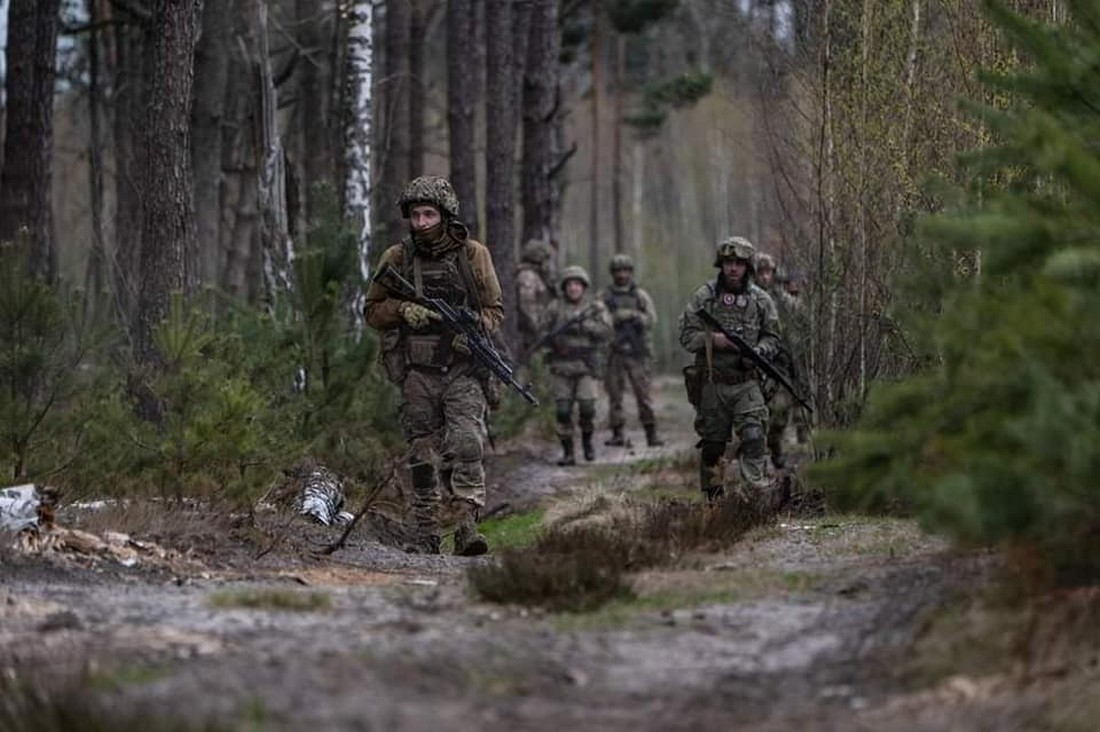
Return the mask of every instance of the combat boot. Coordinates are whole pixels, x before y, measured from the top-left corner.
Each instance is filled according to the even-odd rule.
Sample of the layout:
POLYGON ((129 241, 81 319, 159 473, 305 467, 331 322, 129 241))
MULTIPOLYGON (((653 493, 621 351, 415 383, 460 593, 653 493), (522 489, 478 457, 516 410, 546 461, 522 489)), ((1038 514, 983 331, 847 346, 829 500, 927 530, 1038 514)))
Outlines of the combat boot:
POLYGON ((585 460, 590 462, 595 459, 595 454, 592 439, 593 441, 593 432, 582 432, 582 442, 583 452, 585 460))
POLYGON ((573 437, 561 438, 561 443, 563 450, 563 457, 556 462, 560 466, 572 466, 576 464, 574 450, 575 452, 573 437))
POLYGON ((657 447, 662 446, 666 443, 657 436, 655 424, 646 424, 644 427, 648 447, 657 447))
POLYGON ((439 554, 441 550, 441 539, 437 513, 439 500, 435 469, 429 462, 410 465, 414 527, 409 540, 404 546, 405 552, 423 554, 439 554))
POLYGON ((622 426, 617 426, 612 428, 612 436, 603 443, 607 446, 616 446, 618 447, 625 446, 625 441, 622 426))
POLYGON ((469 557, 482 555, 488 552, 488 545, 485 536, 478 532, 476 528, 478 513, 476 506, 470 506, 460 521, 456 529, 454 537, 454 554, 458 556, 465 556, 469 557))

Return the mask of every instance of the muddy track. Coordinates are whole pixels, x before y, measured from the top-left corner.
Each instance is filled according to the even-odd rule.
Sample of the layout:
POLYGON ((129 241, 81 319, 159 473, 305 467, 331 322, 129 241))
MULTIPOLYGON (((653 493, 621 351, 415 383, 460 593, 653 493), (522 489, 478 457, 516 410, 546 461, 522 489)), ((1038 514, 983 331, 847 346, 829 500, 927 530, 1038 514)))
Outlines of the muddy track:
MULTIPOLYGON (((89 692, 117 712, 140 709, 199 722, 214 719, 230 728, 267 729, 504 730, 617 729, 849 729, 871 723, 875 729, 921 729, 910 713, 883 713, 907 687, 903 661, 922 619, 986 571, 979 559, 955 556, 905 522, 873 522, 827 517, 810 520, 791 517, 725 553, 695 558, 688 568, 638 577, 641 602, 590 616, 552 616, 475 602, 467 590, 464 571, 475 559, 409 556, 358 534, 334 556, 322 559, 300 549, 335 537, 333 532, 302 526, 300 540, 254 561, 243 550, 226 547, 230 559, 195 572, 97 563, 93 566, 6 555, 0 565, 0 670, 9 678, 53 680, 75 676, 97 680, 89 692), (317 597, 317 608, 241 607, 240 597, 259 592, 317 597)), ((584 491, 629 492, 644 483, 634 467, 683 454, 694 440, 675 382, 662 382, 660 408, 668 445, 660 449, 603 450, 598 463, 567 470, 553 466, 554 446, 536 441, 515 444, 491 466, 491 503, 516 511, 584 491)))

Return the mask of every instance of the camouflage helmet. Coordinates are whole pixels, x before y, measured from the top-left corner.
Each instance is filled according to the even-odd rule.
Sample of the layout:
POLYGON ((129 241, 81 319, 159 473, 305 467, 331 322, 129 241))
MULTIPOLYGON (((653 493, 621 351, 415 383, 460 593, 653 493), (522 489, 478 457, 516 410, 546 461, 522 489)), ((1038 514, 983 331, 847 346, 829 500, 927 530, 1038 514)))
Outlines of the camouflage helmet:
POLYGON ((523 246, 521 254, 521 261, 528 262, 538 265, 552 258, 553 252, 551 248, 540 239, 531 239, 523 246))
POLYGON ((588 274, 584 268, 578 265, 572 265, 564 268, 561 273, 560 280, 560 287, 563 291, 567 282, 574 279, 580 281, 586 288, 590 286, 590 280, 588 274))
POLYGON ((611 258, 609 266, 609 270, 612 274, 617 270, 634 270, 634 264, 633 260, 628 254, 618 253, 611 258))
POLYGON ((714 264, 715 267, 720 267, 723 260, 732 258, 746 260, 751 267, 755 251, 753 245, 748 239, 738 236, 731 236, 718 242, 716 246, 716 256, 714 264))
POLYGON ((420 204, 432 205, 439 209, 445 218, 456 219, 459 214, 459 204, 457 196, 453 187, 447 179, 440 176, 427 175, 415 178, 406 185, 397 203, 404 218, 409 218, 411 207, 420 204))
POLYGON ((757 272, 763 269, 767 269, 777 273, 777 266, 775 258, 769 254, 761 252, 755 255, 754 267, 757 272))

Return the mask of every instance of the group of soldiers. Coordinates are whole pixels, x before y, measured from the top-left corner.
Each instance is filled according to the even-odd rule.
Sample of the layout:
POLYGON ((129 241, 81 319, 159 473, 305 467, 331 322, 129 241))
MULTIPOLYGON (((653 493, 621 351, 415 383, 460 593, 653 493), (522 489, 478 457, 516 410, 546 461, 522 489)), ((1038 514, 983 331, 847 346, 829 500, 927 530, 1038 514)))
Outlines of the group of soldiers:
POLYGON ((565 267, 555 282, 552 250, 543 242, 531 241, 525 246, 516 276, 517 301, 525 361, 543 348, 553 381, 552 392, 563 455, 558 465, 575 465, 574 408, 579 422, 583 455, 586 461, 595 460, 594 433, 599 384, 602 380, 609 399, 609 425, 611 435, 604 445, 625 446, 624 394, 628 382, 637 401, 639 416, 649 447, 661 446, 651 394, 652 330, 657 318, 652 298, 634 282, 634 261, 625 253, 613 256, 609 268, 613 283, 595 296, 590 295, 591 281, 584 268, 576 265, 565 267))
MULTIPOLYGON (((429 553, 441 552, 441 504, 445 499, 456 518, 454 554, 473 557, 489 550, 476 525, 485 501, 484 446, 488 408, 494 396, 493 382, 476 357, 482 348, 466 332, 454 329, 428 301, 463 310, 488 338, 497 332, 505 318, 502 291, 488 248, 473 239, 459 218, 459 202, 449 181, 437 176, 421 176, 408 183, 397 203, 409 224, 409 234, 382 254, 378 271, 396 270, 416 291, 402 294, 376 278, 366 293, 367 322, 381 334, 381 360, 388 376, 402 389, 401 426, 407 442, 413 524, 407 551, 429 553)), ((634 393, 648 446, 661 446, 651 395, 652 331, 657 315, 651 297, 634 282, 634 263, 628 255, 616 254, 608 265, 613 282, 597 295, 590 294, 591 280, 582 266, 567 266, 555 280, 552 250, 540 241, 526 244, 515 279, 524 361, 543 349, 553 381, 552 390, 562 454, 559 465, 575 465, 574 411, 580 428, 582 454, 587 461, 595 460, 594 436, 597 399, 601 380, 609 398, 609 446, 626 446, 623 398, 628 383, 634 393)), ((734 432, 739 439, 739 470, 750 486, 766 483, 769 445, 775 463, 782 462, 781 436, 791 402, 763 380, 753 361, 722 330, 734 333, 760 355, 792 373, 796 364, 780 336, 780 308, 796 314, 800 306, 795 277, 780 285, 773 259, 755 255, 751 242, 733 236, 718 244, 715 261, 719 276, 696 290, 680 319, 680 343, 694 355, 694 364, 684 371, 690 398, 696 409, 695 429, 700 438, 700 488, 712 502, 723 496, 722 458, 734 432), (701 320, 700 311, 708 312, 716 328, 701 320)))

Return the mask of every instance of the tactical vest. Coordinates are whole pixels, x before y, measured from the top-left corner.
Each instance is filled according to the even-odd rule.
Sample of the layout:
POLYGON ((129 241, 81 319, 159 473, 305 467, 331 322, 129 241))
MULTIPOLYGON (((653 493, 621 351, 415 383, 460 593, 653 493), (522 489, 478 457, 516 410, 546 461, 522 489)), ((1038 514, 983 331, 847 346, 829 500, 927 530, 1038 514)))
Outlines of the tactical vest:
MULTIPOLYGON (((751 345, 755 346, 760 337, 761 326, 766 314, 760 295, 765 295, 757 286, 751 284, 743 294, 720 291, 717 282, 708 283, 709 295, 702 306, 727 329, 741 336, 751 345)), ((703 367, 707 365, 708 351, 713 361, 713 369, 719 373, 727 373, 747 370, 751 364, 735 350, 723 350, 708 348, 696 355, 696 364, 703 367)))
MULTIPOLYGON (((410 242, 406 242, 401 269, 404 277, 413 283, 419 296, 439 298, 454 307, 471 307, 476 298, 475 284, 467 263, 459 259, 466 256, 466 245, 455 247, 438 257, 416 254, 410 242)), ((406 361, 409 366, 442 368, 452 366, 456 356, 451 347, 453 333, 441 322, 432 320, 427 327, 417 330, 402 326, 402 337, 405 347, 406 361)))
MULTIPOLYGON (((644 329, 639 321, 615 322, 615 337, 610 347, 614 352, 627 356, 643 357, 648 356, 649 349, 644 329)), ((632 282, 628 287, 621 288, 611 285, 605 293, 603 298, 606 305, 612 313, 619 309, 629 309, 641 311, 643 307, 643 301, 639 294, 637 285, 632 282)))

